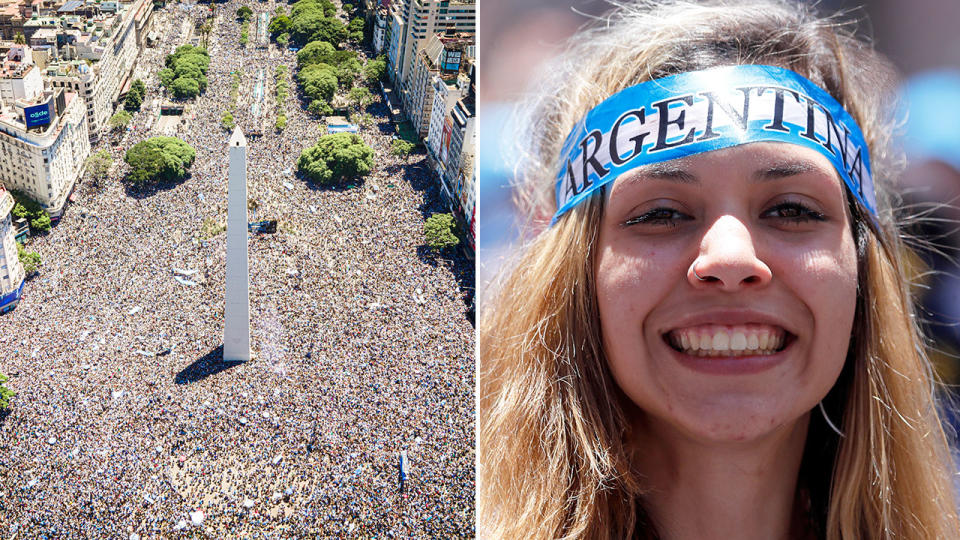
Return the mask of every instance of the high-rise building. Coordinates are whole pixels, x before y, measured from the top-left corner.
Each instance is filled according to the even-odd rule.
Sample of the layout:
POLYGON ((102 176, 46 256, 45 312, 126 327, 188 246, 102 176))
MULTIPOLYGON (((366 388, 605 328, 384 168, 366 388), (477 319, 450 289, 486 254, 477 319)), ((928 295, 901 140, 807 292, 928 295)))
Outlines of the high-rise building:
POLYGON ((85 159, 89 156, 90 148, 84 102, 78 94, 60 89, 44 90, 38 67, 33 64, 30 46, 12 47, 0 64, 0 182, 9 189, 20 191, 39 203, 55 219, 60 215, 68 197, 83 169, 85 159))
POLYGON ((6 312, 14 307, 20 298, 25 275, 23 267, 19 260, 11 212, 14 205, 14 201, 11 194, 0 184, 0 313, 6 312))
POLYGON ((431 81, 436 75, 448 84, 454 84, 467 57, 466 50, 473 44, 473 36, 463 37, 447 37, 437 34, 430 37, 419 50, 414 62, 406 92, 401 94, 404 108, 420 138, 427 138, 429 130, 431 115, 434 99, 434 86, 431 81))
POLYGON ((414 55, 429 37, 438 34, 476 35, 476 0, 393 0, 391 4, 390 39, 388 51, 388 67, 393 81, 402 92, 408 81, 414 55))
MULTIPOLYGON (((57 28, 57 48, 53 50, 45 74, 50 85, 56 88, 64 88, 78 93, 85 102, 89 135, 92 141, 98 140, 113 112, 124 83, 132 71, 140 50, 136 30, 138 17, 144 17, 143 4, 149 0, 137 0, 131 3, 113 2, 103 2, 96 18, 86 19, 78 16, 66 17, 53 21, 53 28, 57 28)), ((28 28, 36 22, 37 28, 49 28, 49 21, 40 18, 35 21, 28 21, 28 28)), ((28 40, 34 35, 32 30, 28 40)))

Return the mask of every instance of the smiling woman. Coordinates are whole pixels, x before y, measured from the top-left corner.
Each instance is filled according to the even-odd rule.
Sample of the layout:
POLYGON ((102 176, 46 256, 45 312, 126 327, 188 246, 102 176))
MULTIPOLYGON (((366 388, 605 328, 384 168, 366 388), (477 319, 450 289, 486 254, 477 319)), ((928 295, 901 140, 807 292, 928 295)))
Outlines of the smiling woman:
POLYGON ((950 448, 939 418, 935 381, 913 318, 899 255, 902 249, 887 197, 891 178, 885 93, 893 78, 886 63, 836 21, 817 18, 804 6, 781 2, 714 2, 663 2, 622 5, 601 26, 579 33, 528 110, 529 146, 519 169, 523 204, 535 235, 481 313, 478 430, 478 535, 495 538, 738 538, 919 539, 959 537, 950 448))

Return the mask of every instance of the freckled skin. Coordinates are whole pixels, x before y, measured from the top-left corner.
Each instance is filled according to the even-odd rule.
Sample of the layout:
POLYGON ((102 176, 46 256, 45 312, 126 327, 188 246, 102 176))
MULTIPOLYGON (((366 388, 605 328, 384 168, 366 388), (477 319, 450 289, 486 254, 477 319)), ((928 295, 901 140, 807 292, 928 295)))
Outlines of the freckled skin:
POLYGON ((788 144, 755 143, 680 159, 680 166, 699 180, 699 184, 683 184, 657 179, 620 177, 609 190, 595 260, 598 301, 606 359, 615 381, 641 411, 685 436, 706 441, 741 441, 760 437, 777 429, 788 429, 820 401, 836 381, 846 356, 853 321, 857 282, 856 253, 845 202, 843 184, 826 158, 812 150, 788 144), (774 314, 786 321, 797 338, 786 351, 786 360, 762 372, 745 375, 715 375, 695 371, 675 361, 661 335, 694 309, 744 308, 774 314), (789 159, 815 164, 814 169, 790 177, 754 182, 755 173, 778 165, 789 159), (785 202, 799 202, 827 217, 826 221, 790 222, 783 217, 794 215, 770 209, 785 202), (628 222, 632 219, 663 206, 677 212, 674 225, 628 222), (698 272, 717 279, 701 283, 687 272, 695 259, 698 272))

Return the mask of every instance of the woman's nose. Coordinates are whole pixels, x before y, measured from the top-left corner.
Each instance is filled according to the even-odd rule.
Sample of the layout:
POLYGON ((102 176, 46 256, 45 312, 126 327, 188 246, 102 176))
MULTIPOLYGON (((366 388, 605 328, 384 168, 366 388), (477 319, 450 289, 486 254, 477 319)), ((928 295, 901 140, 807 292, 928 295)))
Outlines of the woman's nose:
POLYGON ((749 228, 739 219, 730 215, 724 215, 715 221, 707 230, 701 241, 699 256, 688 269, 688 280, 696 287, 719 287, 726 291, 734 291, 746 287, 760 287, 769 283, 772 277, 771 269, 758 258, 755 245, 749 228))

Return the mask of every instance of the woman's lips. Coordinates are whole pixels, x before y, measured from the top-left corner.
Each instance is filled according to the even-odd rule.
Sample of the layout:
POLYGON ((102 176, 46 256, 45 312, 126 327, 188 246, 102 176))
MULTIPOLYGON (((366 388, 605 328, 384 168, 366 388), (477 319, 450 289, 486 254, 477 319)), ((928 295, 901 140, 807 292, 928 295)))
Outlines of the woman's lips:
POLYGON ((674 350, 692 356, 751 356, 770 355, 784 348, 791 336, 784 328, 772 325, 748 323, 749 324, 727 325, 709 324, 675 329, 664 334, 664 338, 674 350))

